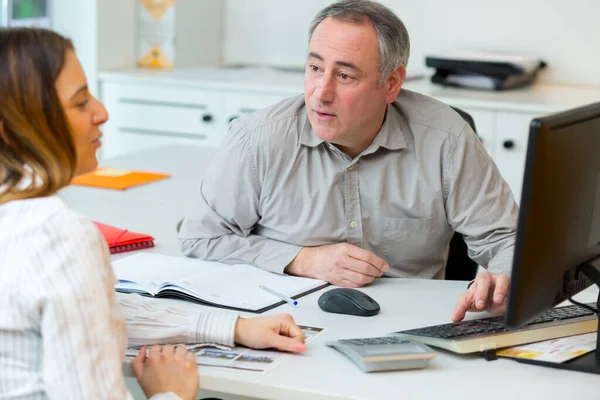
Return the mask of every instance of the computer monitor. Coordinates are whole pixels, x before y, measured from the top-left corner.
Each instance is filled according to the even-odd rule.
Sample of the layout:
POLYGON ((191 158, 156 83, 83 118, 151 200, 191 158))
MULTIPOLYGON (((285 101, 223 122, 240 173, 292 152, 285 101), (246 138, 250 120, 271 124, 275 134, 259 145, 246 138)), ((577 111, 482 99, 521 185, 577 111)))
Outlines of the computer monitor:
MULTIPOLYGON (((590 105, 535 119, 531 123, 526 159, 521 203, 511 281, 505 320, 508 327, 520 327, 547 309, 572 296, 593 284, 600 284, 600 103, 590 105)), ((549 364, 549 366, 600 373, 600 350, 562 364, 549 364)))
POLYGON ((0 27, 28 27, 51 28, 50 13, 50 0, 0 0, 0 27))

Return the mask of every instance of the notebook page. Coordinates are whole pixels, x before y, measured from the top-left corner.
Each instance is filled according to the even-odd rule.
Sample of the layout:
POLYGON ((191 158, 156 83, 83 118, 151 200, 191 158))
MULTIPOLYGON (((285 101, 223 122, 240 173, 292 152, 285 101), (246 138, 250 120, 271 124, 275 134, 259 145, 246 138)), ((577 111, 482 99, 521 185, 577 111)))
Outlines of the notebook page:
POLYGON ((158 284, 161 290, 174 289, 212 303, 255 311, 280 302, 280 299, 258 288, 261 284, 287 296, 292 297, 309 291, 325 284, 324 281, 306 278, 279 275, 265 271, 250 265, 233 265, 188 258, 166 256, 148 253, 139 253, 128 257, 120 259, 113 263, 114 272, 118 279, 126 279, 132 281, 143 281, 147 285, 154 287, 158 284))
POLYGON ((177 258, 168 256, 166 260, 160 256, 153 255, 149 253, 139 253, 112 262, 112 267, 116 277, 119 281, 115 287, 118 290, 131 291, 135 288, 139 287, 154 295, 158 292, 166 279, 173 280, 178 280, 188 276, 196 272, 196 266, 183 263, 178 263, 171 265, 169 258, 177 258))

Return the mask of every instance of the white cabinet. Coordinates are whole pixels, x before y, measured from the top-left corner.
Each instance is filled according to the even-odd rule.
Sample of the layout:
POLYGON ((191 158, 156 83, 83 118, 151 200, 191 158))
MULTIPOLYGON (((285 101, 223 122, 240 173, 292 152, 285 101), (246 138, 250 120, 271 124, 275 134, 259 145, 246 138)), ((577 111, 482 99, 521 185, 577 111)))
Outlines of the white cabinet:
POLYGON ((178 88, 160 85, 105 83, 102 87, 102 98, 111 118, 103 128, 103 141, 102 158, 113 157, 141 150, 175 143, 208 147, 218 147, 221 141, 224 103, 221 95, 217 92, 196 90, 183 87, 178 88))
POLYGON ((256 92, 223 91, 212 88, 202 88, 179 85, 151 84, 137 81, 132 83, 116 82, 102 82, 101 87, 101 96, 110 116, 109 121, 103 127, 103 145, 100 158, 109 158, 146 149, 172 144, 178 144, 217 148, 226 134, 229 123, 235 118, 269 106, 286 98, 292 94, 275 94, 256 92))
POLYGON ((523 177, 529 132, 529 127, 532 119, 541 115, 534 114, 511 112, 496 112, 495 141, 494 146, 495 148, 494 159, 502 175, 510 187, 517 202, 520 202, 521 196, 523 177))

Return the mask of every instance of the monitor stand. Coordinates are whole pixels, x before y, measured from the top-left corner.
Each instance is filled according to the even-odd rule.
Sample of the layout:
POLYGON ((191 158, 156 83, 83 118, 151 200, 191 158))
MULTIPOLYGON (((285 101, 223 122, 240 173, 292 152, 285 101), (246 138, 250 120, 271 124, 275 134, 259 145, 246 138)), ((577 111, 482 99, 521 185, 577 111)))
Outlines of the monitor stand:
MULTIPOLYGON (((600 336, 597 330, 596 335, 596 350, 585 354, 576 358, 567 361, 563 363, 556 363, 523 359, 516 359, 518 362, 548 367, 552 368, 600 374, 600 336)), ((600 259, 596 259, 596 260, 582 264, 579 269, 598 286, 600 286, 600 259)), ((599 294, 596 305, 596 309, 600 309, 600 294, 599 294)), ((600 314, 597 314, 598 321, 600 326, 600 314)))

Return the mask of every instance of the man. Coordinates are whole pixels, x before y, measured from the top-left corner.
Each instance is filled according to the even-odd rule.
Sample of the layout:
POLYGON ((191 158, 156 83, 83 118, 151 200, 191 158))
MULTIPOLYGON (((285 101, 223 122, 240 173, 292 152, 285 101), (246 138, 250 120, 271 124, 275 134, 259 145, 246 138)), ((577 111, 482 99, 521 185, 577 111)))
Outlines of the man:
POLYGON ((462 319, 467 311, 502 308, 507 293, 515 236, 517 209, 509 188, 468 124, 448 106, 425 96, 401 89, 406 76, 406 65, 409 53, 409 37, 404 25, 390 10, 375 2, 348 0, 330 5, 319 13, 311 26, 303 97, 293 98, 232 122, 223 147, 201 184, 202 200, 195 214, 184 221, 179 235, 183 251, 187 256, 233 263, 248 263, 276 272, 322 279, 340 286, 361 287, 381 276, 400 277, 443 278, 450 239, 455 230, 463 234, 472 258, 489 270, 480 275, 458 301, 452 317, 456 321, 462 319))

